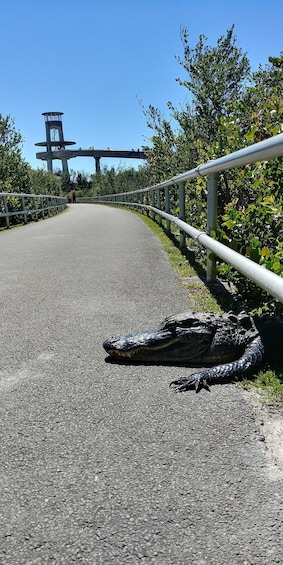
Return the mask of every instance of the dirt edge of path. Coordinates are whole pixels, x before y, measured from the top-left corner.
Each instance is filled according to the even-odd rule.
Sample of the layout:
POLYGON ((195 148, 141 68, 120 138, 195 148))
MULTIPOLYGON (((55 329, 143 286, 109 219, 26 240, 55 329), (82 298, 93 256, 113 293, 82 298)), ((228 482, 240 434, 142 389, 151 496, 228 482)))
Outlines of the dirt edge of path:
POLYGON ((275 464, 282 479, 283 476, 283 404, 279 405, 273 405, 263 402, 262 395, 254 389, 248 391, 244 391, 245 395, 251 404, 253 410, 256 423, 259 428, 261 438, 265 444, 268 456, 271 463, 275 464))

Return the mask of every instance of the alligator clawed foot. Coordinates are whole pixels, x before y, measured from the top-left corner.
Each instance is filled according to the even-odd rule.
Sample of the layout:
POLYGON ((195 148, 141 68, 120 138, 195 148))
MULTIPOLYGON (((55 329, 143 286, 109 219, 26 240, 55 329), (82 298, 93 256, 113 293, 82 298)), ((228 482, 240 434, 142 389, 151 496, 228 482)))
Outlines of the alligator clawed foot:
POLYGON ((174 391, 178 393, 183 392, 192 388, 195 388, 195 392, 198 393, 203 387, 210 392, 210 389, 206 378, 201 373, 197 374, 198 373, 175 380, 170 383, 170 387, 173 386, 175 387, 174 391))

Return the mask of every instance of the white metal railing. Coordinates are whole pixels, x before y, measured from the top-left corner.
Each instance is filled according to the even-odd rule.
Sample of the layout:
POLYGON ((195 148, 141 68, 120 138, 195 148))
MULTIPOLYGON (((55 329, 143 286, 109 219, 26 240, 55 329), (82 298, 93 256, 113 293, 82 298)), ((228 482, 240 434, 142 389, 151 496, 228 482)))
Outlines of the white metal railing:
POLYGON ((67 198, 61 196, 45 195, 41 195, 21 193, 0 192, 0 219, 5 217, 5 224, 8 229, 10 226, 10 218, 13 216, 22 216, 23 222, 25 225, 28 221, 28 216, 37 221, 40 217, 44 219, 46 215, 48 216, 53 213, 57 213, 64 209, 67 205, 67 198))
POLYGON ((250 164, 260 161, 265 161, 283 155, 283 133, 214 160, 208 162, 153 186, 138 190, 103 196, 95 198, 95 203, 114 204, 144 208, 166 219, 168 230, 171 221, 180 227, 180 245, 185 246, 185 233, 207 249, 207 280, 212 281, 215 277, 215 257, 218 256, 277 299, 283 303, 283 278, 275 274, 213 239, 209 234, 216 231, 217 225, 217 192, 219 173, 225 170, 250 164), (185 183, 193 179, 207 176, 207 232, 202 232, 185 222, 185 183), (179 217, 170 214, 170 205, 169 188, 179 186, 179 217), (164 191, 164 198, 165 210, 161 209, 160 191, 164 191))

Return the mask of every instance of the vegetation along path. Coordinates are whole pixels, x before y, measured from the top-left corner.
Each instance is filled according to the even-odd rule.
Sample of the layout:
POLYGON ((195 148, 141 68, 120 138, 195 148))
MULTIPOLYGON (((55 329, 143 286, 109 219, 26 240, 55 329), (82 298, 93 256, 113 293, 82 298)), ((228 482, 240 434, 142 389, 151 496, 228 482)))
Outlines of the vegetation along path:
POLYGON ((270 565, 282 562, 283 472, 269 456, 245 393, 233 385, 214 386, 211 392, 174 394, 168 387, 171 379, 188 373, 185 367, 114 365, 106 362, 102 342, 108 335, 140 330, 155 324, 168 315, 186 310, 189 306, 186 292, 179 284, 158 239, 139 217, 124 210, 78 204, 57 217, 0 233, 1 356, 0 361, 1 456, 0 565, 14 564, 79 563, 94 565, 126 564, 169 565, 270 565))

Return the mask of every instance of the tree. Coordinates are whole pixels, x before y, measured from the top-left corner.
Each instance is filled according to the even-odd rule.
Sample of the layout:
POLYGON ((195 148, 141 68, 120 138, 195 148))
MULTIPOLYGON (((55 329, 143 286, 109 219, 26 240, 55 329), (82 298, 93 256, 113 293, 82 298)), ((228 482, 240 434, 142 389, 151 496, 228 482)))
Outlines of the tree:
MULTIPOLYGON (((182 171, 190 169, 201 163, 229 152, 229 145, 231 129, 229 122, 238 119, 238 112, 236 105, 241 98, 250 72, 250 65, 247 57, 236 44, 236 39, 234 35, 234 25, 225 34, 218 39, 216 46, 208 46, 206 37, 201 34, 195 47, 189 46, 189 33, 185 27, 181 28, 181 37, 184 53, 183 57, 177 57, 178 62, 186 72, 186 78, 176 80, 189 91, 189 101, 176 109, 171 102, 167 103, 171 116, 170 120, 163 117, 160 110, 150 105, 148 109, 142 108, 147 120, 147 126, 154 132, 150 140, 153 145, 147 149, 148 172, 150 180, 154 183, 159 182, 182 171)), ((227 182, 224 189, 227 190, 227 182)))
POLYGON ((74 190, 75 186, 75 184, 72 180, 70 174, 67 172, 63 172, 61 176, 61 189, 64 195, 66 195, 74 190))
POLYGON ((153 131, 153 135, 150 139, 153 147, 145 147, 147 157, 148 169, 148 177, 151 184, 157 183, 177 173, 176 167, 178 166, 176 158, 177 153, 176 138, 176 134, 168 120, 163 117, 159 109, 151 105, 146 110, 142 104, 141 104, 143 112, 146 118, 148 127, 153 131))
MULTIPOLYGON (((250 72, 250 65, 247 57, 236 44, 236 39, 234 35, 234 25, 232 25, 225 36, 220 36, 215 47, 207 46, 205 35, 201 35, 194 49, 189 44, 189 35, 186 28, 181 28, 181 36, 184 52, 183 60, 179 56, 177 60, 187 73, 187 78, 183 79, 177 78, 179 84, 186 87, 191 94, 191 106, 187 106, 183 112, 175 111, 174 116, 183 128, 186 121, 186 113, 193 113, 194 136, 202 140, 204 144, 211 143, 218 137, 219 141, 218 157, 223 153, 226 141, 222 138, 221 121, 234 115, 234 103, 238 101, 242 94, 245 84, 250 72)), ((191 119, 188 125, 192 126, 191 119)))
POLYGON ((29 173, 30 167, 22 157, 21 152, 23 139, 21 133, 15 129, 14 121, 10 116, 4 117, 0 113, 0 190, 12 192, 30 192, 30 188, 29 173))
POLYGON ((29 173, 30 179, 30 187, 31 193, 38 194, 46 194, 59 195, 61 192, 61 181, 59 177, 50 172, 45 171, 42 169, 38 168, 36 169, 30 169, 29 173))
POLYGON ((115 192, 123 192, 132 191, 144 188, 148 185, 147 171, 147 167, 141 165, 137 170, 132 167, 127 168, 120 165, 116 171, 115 184, 115 192))
POLYGON ((145 188, 148 184, 147 167, 142 164, 137 171, 133 167, 129 168, 125 168, 121 166, 116 169, 112 166, 109 170, 106 165, 102 169, 100 173, 96 173, 92 175, 92 190, 86 195, 100 196, 136 190, 138 189, 145 188))
POLYGON ((283 52, 280 57, 269 57, 269 64, 262 68, 262 65, 252 76, 252 83, 245 91, 242 101, 242 114, 244 117, 244 134, 246 139, 251 143, 262 140, 282 132, 283 112, 282 93, 283 95, 283 52))
POLYGON ((91 182, 88 175, 86 173, 82 172, 78 172, 76 178, 76 189, 79 191, 83 191, 83 193, 86 193, 90 187, 91 186, 91 182))

